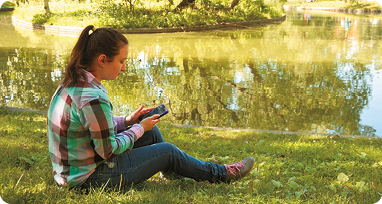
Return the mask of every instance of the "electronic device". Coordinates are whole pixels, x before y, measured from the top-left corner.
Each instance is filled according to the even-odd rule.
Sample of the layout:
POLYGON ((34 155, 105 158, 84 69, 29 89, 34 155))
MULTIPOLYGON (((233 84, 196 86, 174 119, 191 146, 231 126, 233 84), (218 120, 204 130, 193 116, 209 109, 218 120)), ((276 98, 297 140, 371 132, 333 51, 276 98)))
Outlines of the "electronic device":
POLYGON ((159 118, 163 116, 169 112, 167 108, 164 104, 162 104, 158 106, 152 110, 142 115, 138 118, 139 120, 140 121, 141 121, 146 118, 149 117, 150 117, 156 114, 160 114, 159 115, 158 119, 159 118))

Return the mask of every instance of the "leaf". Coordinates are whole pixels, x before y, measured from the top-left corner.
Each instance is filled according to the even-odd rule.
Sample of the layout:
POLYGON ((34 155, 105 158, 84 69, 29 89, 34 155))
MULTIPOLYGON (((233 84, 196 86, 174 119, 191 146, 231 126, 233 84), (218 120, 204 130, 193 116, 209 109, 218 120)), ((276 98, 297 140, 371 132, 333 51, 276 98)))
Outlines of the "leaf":
POLYGON ((380 162, 377 163, 377 162, 372 165, 372 167, 377 168, 375 167, 382 166, 382 161, 380 162))
POLYGON ((292 189, 296 189, 299 188, 300 185, 295 182, 296 181, 291 181, 290 184, 289 184, 292 189))
POLYGON ((316 170, 316 168, 311 167, 313 168, 309 167, 305 167, 305 170, 311 173, 315 172, 316 170))
POLYGON ((292 180, 296 179, 296 177, 292 177, 287 181, 289 182, 294 181, 292 180))
POLYGON ((363 158, 364 157, 367 155, 365 152, 360 152, 360 154, 363 158))
POLYGON ((337 190, 335 186, 331 185, 330 187, 329 185, 329 189, 333 191, 335 194, 337 190))
POLYGON ((366 190, 365 186, 365 182, 361 181, 362 182, 356 182, 356 187, 358 187, 358 191, 361 193, 365 190, 366 190))
POLYGON ((31 165, 34 163, 33 161, 25 157, 20 156, 19 158, 18 156, 19 159, 24 161, 31 165))
POLYGON ((296 191, 295 194, 296 197, 300 197, 302 193, 300 191, 296 191))
POLYGON ((349 179, 349 178, 346 174, 342 173, 339 173, 337 179, 339 182, 344 183, 348 181, 349 179))
POLYGON ((279 188, 280 187, 282 187, 282 184, 279 182, 274 180, 270 181, 272 182, 272 184, 279 188))

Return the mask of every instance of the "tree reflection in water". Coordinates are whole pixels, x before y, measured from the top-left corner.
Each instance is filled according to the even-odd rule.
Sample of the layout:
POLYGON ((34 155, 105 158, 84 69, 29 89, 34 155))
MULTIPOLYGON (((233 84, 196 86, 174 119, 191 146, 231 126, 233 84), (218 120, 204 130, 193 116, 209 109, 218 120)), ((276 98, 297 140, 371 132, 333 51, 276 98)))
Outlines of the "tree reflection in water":
MULTIPOLYGON (((148 60, 144 67, 130 66, 129 73, 115 81, 106 83, 108 88, 119 106, 126 101, 135 105, 145 101, 147 105, 168 104, 171 115, 164 120, 173 123, 225 127, 318 132, 363 135, 374 135, 375 131, 373 128, 360 124, 360 114, 367 104, 371 93, 371 86, 368 82, 371 77, 370 71, 363 64, 324 62, 320 64, 307 64, 303 66, 311 66, 310 73, 303 75, 294 73, 295 65, 291 64, 280 64, 273 62, 251 62, 240 64, 224 59, 215 61, 206 59, 184 58, 181 66, 176 64, 175 59, 162 60, 154 59, 148 60), (128 90, 123 94, 118 94, 120 90, 128 90), (134 95, 140 96, 134 99, 134 95)), ((133 105, 130 110, 134 109, 133 105)))
MULTIPOLYGON (((372 93, 371 82, 373 78, 370 67, 377 59, 379 41, 373 41, 374 36, 380 36, 382 27, 359 26, 351 25, 353 41, 362 39, 361 43, 351 43, 340 23, 340 18, 329 16, 320 17, 312 16, 308 27, 302 15, 292 13, 286 23, 281 26, 257 28, 249 30, 226 32, 216 32, 188 35, 183 39, 182 34, 173 35, 128 36, 132 43, 129 49, 128 71, 120 75, 116 81, 103 82, 108 90, 116 114, 126 114, 134 110, 141 104, 152 106, 165 103, 171 112, 161 120, 172 123, 223 127, 347 134, 372 136, 377 132, 374 128, 361 124, 361 113, 368 105, 372 93)), ((4 105, 41 110, 47 110, 52 95, 59 83, 65 66, 69 48, 73 40, 61 42, 52 37, 52 41, 58 43, 50 49, 40 48, 20 48, 10 43, 0 49, 0 105, 4 105)), ((32 37, 38 39, 32 42, 37 45, 41 37, 27 31, 25 41, 32 37)), ((359 19, 357 25, 365 24, 364 19, 359 19)))

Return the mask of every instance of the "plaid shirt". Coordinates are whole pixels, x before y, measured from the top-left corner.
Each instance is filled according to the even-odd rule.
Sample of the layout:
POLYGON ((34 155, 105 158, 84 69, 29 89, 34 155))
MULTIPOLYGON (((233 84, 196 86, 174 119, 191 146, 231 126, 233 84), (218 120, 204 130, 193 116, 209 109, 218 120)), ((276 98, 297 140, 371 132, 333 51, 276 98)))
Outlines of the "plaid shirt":
POLYGON ((112 111, 112 106, 108 98, 106 89, 90 72, 86 72, 88 79, 86 82, 83 78, 75 87, 66 88, 61 84, 57 89, 52 99, 48 112, 47 129, 50 157, 52 162, 54 178, 59 185, 68 185, 72 187, 83 184, 86 180, 95 170, 95 168, 106 160, 128 151, 133 147, 135 141, 142 135, 144 131, 141 125, 136 124, 127 130, 124 123, 124 116, 114 117, 112 111))

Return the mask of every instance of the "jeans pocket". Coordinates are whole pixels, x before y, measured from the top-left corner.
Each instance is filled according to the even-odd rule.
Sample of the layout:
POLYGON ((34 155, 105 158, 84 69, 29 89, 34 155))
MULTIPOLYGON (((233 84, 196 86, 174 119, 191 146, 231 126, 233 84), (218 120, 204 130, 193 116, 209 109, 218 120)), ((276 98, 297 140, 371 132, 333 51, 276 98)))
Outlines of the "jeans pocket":
POLYGON ((96 172, 97 172, 99 177, 111 177, 117 175, 119 175, 120 171, 119 169, 118 160, 114 158, 110 160, 106 160, 104 163, 97 167, 96 172))
POLYGON ((108 185, 109 186, 114 185, 119 183, 120 181, 119 176, 120 178, 120 169, 118 164, 118 160, 114 158, 115 159, 107 160, 98 166, 95 170, 90 176, 85 183, 85 187, 89 186, 91 184, 94 186, 100 186, 107 183, 108 185))

